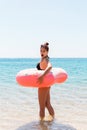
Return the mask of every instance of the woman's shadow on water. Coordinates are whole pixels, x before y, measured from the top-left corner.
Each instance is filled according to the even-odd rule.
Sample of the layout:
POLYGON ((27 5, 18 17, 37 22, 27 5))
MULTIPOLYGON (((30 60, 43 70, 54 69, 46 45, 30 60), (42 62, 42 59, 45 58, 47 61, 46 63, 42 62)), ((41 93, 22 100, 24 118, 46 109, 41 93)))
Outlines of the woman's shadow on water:
POLYGON ((21 126, 15 130, 76 130, 76 129, 69 125, 60 124, 54 121, 50 122, 46 121, 42 122, 36 121, 34 121, 25 125, 21 126))

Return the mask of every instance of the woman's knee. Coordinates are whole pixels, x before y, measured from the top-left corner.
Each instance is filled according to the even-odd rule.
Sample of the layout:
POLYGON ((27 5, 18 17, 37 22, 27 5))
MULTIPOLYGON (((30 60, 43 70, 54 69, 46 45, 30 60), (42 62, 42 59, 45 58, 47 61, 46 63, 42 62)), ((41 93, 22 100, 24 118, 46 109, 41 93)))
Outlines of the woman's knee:
POLYGON ((51 104, 47 102, 46 105, 47 108, 50 108, 51 106, 51 104))

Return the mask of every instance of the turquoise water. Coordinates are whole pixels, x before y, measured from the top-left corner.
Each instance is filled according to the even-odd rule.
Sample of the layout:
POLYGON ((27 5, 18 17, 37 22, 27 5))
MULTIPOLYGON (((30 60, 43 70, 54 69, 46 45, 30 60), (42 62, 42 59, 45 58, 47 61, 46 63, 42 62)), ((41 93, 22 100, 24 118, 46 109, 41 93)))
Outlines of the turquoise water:
MULTIPOLYGON (((20 87, 17 83, 15 79, 16 74, 21 70, 28 68, 35 68, 36 65, 39 61, 39 59, 28 59, 24 58, 18 59, 7 59, 4 58, 0 59, 0 118, 0 128, 4 128, 1 130, 10 129, 8 128, 15 129, 16 127, 20 127, 24 122, 25 124, 29 121, 38 120, 38 111, 39 111, 37 95, 37 89, 35 88, 30 88, 20 87), (11 124, 9 123, 12 122, 11 124)), ((56 84, 52 86, 51 91, 51 100, 55 110, 56 116, 56 121, 58 117, 58 121, 65 123, 72 124, 75 128, 79 126, 79 123, 83 125, 86 121, 86 114, 87 104, 86 106, 87 100, 87 58, 53 58, 51 59, 50 59, 53 66, 54 67, 60 67, 66 70, 68 74, 68 79, 65 83, 61 84, 56 84)))

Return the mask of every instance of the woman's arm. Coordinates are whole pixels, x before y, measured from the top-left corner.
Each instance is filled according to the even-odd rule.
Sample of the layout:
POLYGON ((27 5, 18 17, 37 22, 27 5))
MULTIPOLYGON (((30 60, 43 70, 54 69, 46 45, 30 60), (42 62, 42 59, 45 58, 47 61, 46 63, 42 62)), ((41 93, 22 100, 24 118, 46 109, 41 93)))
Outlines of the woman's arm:
POLYGON ((42 75, 38 78, 38 82, 41 83, 42 83, 44 76, 49 73, 49 72, 52 68, 52 66, 50 62, 49 61, 47 67, 42 75))
POLYGON ((52 66, 50 62, 49 61, 47 67, 44 72, 41 76, 44 77, 48 72, 49 74, 49 72, 52 68, 52 66))

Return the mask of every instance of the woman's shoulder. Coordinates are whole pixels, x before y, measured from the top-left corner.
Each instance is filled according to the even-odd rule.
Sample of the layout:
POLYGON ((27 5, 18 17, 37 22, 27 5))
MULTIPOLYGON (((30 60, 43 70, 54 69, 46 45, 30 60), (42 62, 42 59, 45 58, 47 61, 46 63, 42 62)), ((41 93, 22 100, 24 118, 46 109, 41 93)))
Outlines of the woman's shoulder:
POLYGON ((49 56, 47 56, 46 59, 46 61, 49 61, 49 56))
POLYGON ((43 58, 43 61, 49 62, 49 56, 47 56, 43 58))

